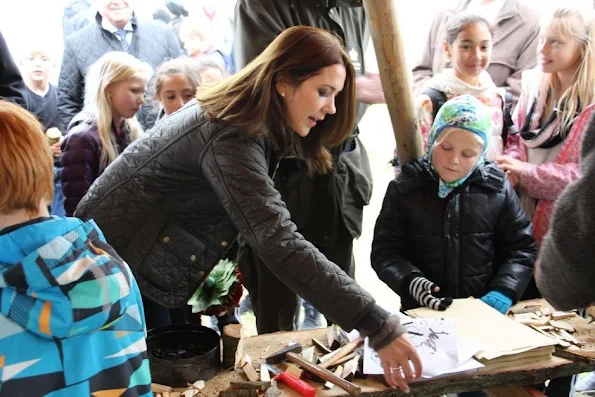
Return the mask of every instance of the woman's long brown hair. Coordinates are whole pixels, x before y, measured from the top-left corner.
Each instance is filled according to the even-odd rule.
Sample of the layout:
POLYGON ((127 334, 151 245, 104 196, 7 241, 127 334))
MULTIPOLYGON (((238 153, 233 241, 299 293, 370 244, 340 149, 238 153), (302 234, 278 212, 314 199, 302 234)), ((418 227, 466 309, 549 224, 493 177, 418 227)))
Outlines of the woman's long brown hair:
POLYGON ((215 118, 234 126, 250 136, 269 135, 282 154, 293 146, 303 157, 311 173, 325 173, 332 169, 332 157, 327 149, 341 144, 349 135, 354 125, 356 113, 355 84, 355 70, 339 38, 324 30, 305 26, 295 26, 284 31, 255 59, 235 75, 213 86, 198 89, 197 98, 202 108, 209 117, 215 118), (338 64, 344 65, 346 70, 346 78, 343 90, 335 98, 336 114, 328 115, 312 129, 307 137, 301 138, 290 128, 283 98, 277 93, 276 83, 280 81, 288 81, 296 87, 309 78, 317 74, 323 68, 338 64))

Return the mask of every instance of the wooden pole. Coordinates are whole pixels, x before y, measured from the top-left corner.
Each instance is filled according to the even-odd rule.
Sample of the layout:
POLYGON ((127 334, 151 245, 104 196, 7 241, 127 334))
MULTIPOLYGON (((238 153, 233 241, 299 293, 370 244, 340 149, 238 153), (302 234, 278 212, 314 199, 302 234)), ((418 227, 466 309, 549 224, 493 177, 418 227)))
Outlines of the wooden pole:
POLYGON ((406 61, 403 41, 400 32, 396 9, 393 4, 393 0, 364 0, 363 2, 379 67, 379 71, 385 98, 390 115, 397 147, 400 164, 404 164, 409 161, 422 155, 422 139, 416 117, 416 112, 414 106, 410 72, 407 66, 406 61))

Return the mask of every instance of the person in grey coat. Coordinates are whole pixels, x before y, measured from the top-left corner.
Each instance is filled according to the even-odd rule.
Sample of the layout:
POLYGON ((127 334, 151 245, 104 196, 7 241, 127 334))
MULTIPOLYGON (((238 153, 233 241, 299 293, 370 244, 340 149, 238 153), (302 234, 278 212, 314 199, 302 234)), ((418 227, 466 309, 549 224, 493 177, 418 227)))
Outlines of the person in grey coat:
POLYGON ((564 310, 587 307, 595 302, 595 213, 595 133, 595 105, 591 105, 583 113, 577 123, 582 123, 587 130, 585 134, 581 154, 580 167, 583 174, 582 178, 568 186, 557 201, 549 230, 543 240, 536 268, 536 279, 537 285, 544 298, 557 309, 564 310))
MULTIPOLYGON (((70 122, 83 108, 84 88, 84 80, 90 66, 104 54, 111 51, 124 51, 147 63, 154 69, 167 59, 184 55, 175 35, 169 26, 153 21, 137 20, 132 7, 127 1, 120 1, 116 8, 114 0, 97 0, 98 13, 95 18, 95 22, 72 34, 67 38, 63 57, 58 86, 58 91, 59 100, 58 105, 63 125, 68 126, 70 122)), ((149 105, 143 105, 137 117, 145 129, 150 128, 154 122, 154 118, 148 117, 151 113, 149 105)))

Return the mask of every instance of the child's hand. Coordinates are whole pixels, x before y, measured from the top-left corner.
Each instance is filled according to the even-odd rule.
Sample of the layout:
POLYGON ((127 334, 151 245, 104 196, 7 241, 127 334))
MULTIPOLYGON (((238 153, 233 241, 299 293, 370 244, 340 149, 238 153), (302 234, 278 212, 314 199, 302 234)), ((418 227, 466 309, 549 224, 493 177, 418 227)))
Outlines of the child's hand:
POLYGON ((51 147, 54 157, 60 157, 61 155, 61 142, 56 142, 56 143, 51 146, 51 147))
POLYGON ((417 300, 420 305, 436 310, 444 311, 451 305, 453 300, 451 297, 441 298, 435 296, 434 294, 440 292, 440 287, 424 277, 415 277, 411 282, 409 286, 409 291, 412 297, 417 300))
POLYGON ((497 156, 495 160, 496 160, 498 167, 510 174, 514 174, 519 177, 521 175, 523 167, 523 162, 519 160, 515 159, 510 156, 506 155, 500 155, 502 156, 497 156))
POLYGON ((502 293, 498 291, 491 291, 481 298, 482 301, 503 314, 506 314, 512 305, 512 301, 509 297, 502 293))

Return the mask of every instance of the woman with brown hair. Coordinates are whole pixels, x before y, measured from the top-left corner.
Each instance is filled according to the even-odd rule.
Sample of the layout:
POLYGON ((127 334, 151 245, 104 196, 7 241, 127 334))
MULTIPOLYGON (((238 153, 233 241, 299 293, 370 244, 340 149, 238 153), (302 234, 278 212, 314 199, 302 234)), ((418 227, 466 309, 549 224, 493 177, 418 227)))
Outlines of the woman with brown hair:
POLYGON ((278 36, 262 54, 237 74, 214 85, 199 87, 196 104, 190 103, 158 124, 128 148, 101 176, 78 206, 76 215, 85 219, 92 218, 100 225, 108 241, 132 268, 144 297, 148 328, 168 323, 167 309, 183 306, 219 260, 225 256, 232 242, 239 234, 272 272, 289 287, 346 330, 357 329, 370 339, 370 345, 377 350, 384 366, 386 379, 392 385, 408 391, 401 369, 408 383, 421 374, 421 363, 397 317, 380 308, 371 296, 299 234, 279 193, 273 186, 273 179, 279 159, 291 153, 303 157, 311 173, 326 173, 333 167, 328 149, 343 141, 351 129, 355 115, 355 73, 349 57, 336 37, 321 29, 301 26, 288 29, 278 36))

